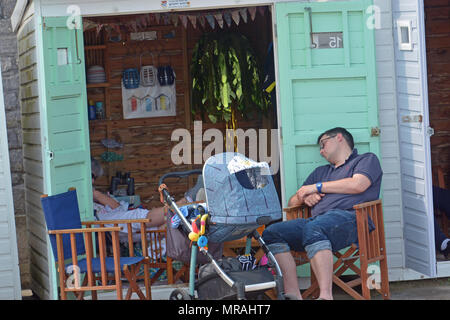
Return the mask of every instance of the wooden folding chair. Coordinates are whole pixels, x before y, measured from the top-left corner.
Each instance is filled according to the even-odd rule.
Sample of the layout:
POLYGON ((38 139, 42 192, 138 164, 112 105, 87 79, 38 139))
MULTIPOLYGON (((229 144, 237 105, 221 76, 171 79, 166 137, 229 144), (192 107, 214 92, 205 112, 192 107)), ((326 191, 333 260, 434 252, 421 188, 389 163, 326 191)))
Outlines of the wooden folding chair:
MULTIPOLYGON (((442 167, 438 166, 433 166, 432 170, 433 174, 433 184, 445 190, 446 186, 442 167)), ((450 237, 448 219, 446 215, 442 210, 436 209, 435 210, 435 214, 439 221, 440 221, 442 230, 446 237, 450 237)))
POLYGON ((164 255, 164 253, 162 250, 162 243, 167 237, 166 229, 161 229, 157 230, 146 230, 149 240, 149 264, 150 268, 156 268, 159 270, 151 277, 151 285, 166 271, 167 279, 167 284, 174 284, 174 280, 172 260, 164 255))
MULTIPOLYGON (((83 299, 86 291, 92 291, 92 299, 97 299, 97 290, 117 290, 117 299, 123 300, 122 287, 122 275, 128 280, 130 286, 125 299, 130 299, 134 290, 141 299, 151 299, 151 295, 149 281, 146 281, 146 295, 143 294, 136 282, 139 269, 143 266, 148 275, 148 257, 120 257, 119 238, 120 227, 92 227, 98 225, 98 221, 87 222, 83 224, 87 228, 82 228, 77 199, 76 190, 72 188, 67 192, 51 196, 42 195, 41 200, 51 244, 56 262, 59 275, 60 295, 63 300, 67 299, 67 293, 73 292, 78 299, 83 299), (107 257, 106 250, 106 233, 111 233, 113 252, 113 257, 107 257), (99 250, 96 258, 94 248, 94 233, 98 240, 99 250), (86 274, 82 284, 80 280, 82 274, 86 274), (108 274, 115 274, 111 278, 108 274), (70 263, 66 259, 71 259, 70 263)), ((139 222, 143 227, 149 219, 141 219, 141 221, 131 220, 133 222, 139 222)), ((142 246, 146 246, 144 238, 142 246)))
MULTIPOLYGON (((150 266, 150 260, 148 254, 148 239, 144 236, 146 231, 146 223, 150 223, 150 219, 118 219, 114 220, 98 220, 81 222, 81 224, 87 228, 92 228, 96 226, 103 228, 107 225, 113 225, 113 227, 119 227, 120 224, 127 224, 127 231, 128 257, 135 257, 134 245, 135 241, 133 234, 132 224, 137 223, 141 224, 139 232, 142 251, 142 256, 145 262, 142 266, 144 270, 144 276, 138 276, 141 266, 130 266, 130 278, 129 282, 130 286, 126 295, 126 300, 130 299, 133 291, 137 293, 140 298, 143 299, 143 294, 138 285, 137 281, 143 278, 147 296, 146 299, 151 299, 151 285, 149 268, 150 266)), ((120 253, 120 243, 119 245, 119 255, 120 253)))
MULTIPOLYGON (((355 299, 371 299, 370 290, 375 289, 382 295, 383 299, 390 299, 384 228, 382 206, 381 200, 377 200, 356 205, 355 206, 358 237, 358 245, 354 244, 347 248, 345 253, 335 252, 333 253, 336 258, 333 267, 333 283, 337 285, 355 299), (349 268, 359 277, 348 282, 344 282, 341 277, 349 268), (375 226, 375 230, 369 233, 368 222, 369 216, 375 226), (361 284, 362 295, 353 288, 361 284), (355 263, 359 260, 359 268, 355 263), (375 267, 375 263, 380 264, 375 267), (372 269, 375 273, 371 274, 372 269)), ((299 218, 307 218, 311 216, 310 208, 306 206, 284 208, 287 220, 299 218)), ((303 298, 318 296, 319 287, 311 267, 311 285, 302 295, 303 298)), ((297 265, 309 262, 305 252, 292 252, 297 265)))
MULTIPOLYGON (((147 275, 144 269, 144 274, 137 277, 140 280, 144 279, 145 282, 148 278, 150 281, 150 285, 153 285, 163 273, 165 270, 167 275, 167 283, 172 284, 186 274, 188 274, 189 266, 183 266, 174 276, 173 260, 165 255, 162 249, 163 243, 167 237, 167 232, 166 228, 156 229, 141 228, 142 229, 136 231, 136 234, 142 234, 142 230, 145 230, 146 238, 141 240, 141 247, 143 256, 147 259, 147 264, 148 268, 155 268, 159 270, 151 276, 149 271, 147 275)), ((112 225, 116 227, 120 224, 127 223, 127 230, 132 230, 131 225, 133 223, 139 222, 143 219, 137 220, 106 220, 83 222, 83 224, 89 227, 96 224, 101 226, 112 225)), ((127 236, 128 256, 133 257, 135 256, 135 238, 132 232, 128 232, 127 236)), ((147 218, 145 222, 150 222, 147 218)))

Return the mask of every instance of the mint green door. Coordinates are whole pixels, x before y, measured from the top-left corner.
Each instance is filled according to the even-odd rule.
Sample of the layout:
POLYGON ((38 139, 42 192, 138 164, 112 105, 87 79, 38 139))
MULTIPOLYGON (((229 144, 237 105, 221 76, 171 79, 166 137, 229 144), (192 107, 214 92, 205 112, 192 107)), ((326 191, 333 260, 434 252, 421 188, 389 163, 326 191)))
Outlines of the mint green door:
POLYGON ((44 69, 44 85, 45 95, 43 99, 43 117, 42 126, 45 148, 44 157, 45 191, 51 195, 67 191, 68 187, 76 187, 80 211, 82 220, 91 219, 93 215, 92 202, 92 186, 90 168, 90 152, 86 94, 85 72, 82 28, 76 29, 67 27, 67 17, 44 17, 42 21, 42 34, 44 69))
POLYGON ((328 129, 339 126, 348 129, 354 137, 356 147, 360 153, 371 151, 379 156, 379 147, 376 72, 375 57, 374 31, 370 26, 373 17, 365 12, 373 1, 361 0, 349 1, 321 2, 307 3, 293 2, 276 4, 278 61, 279 67, 279 87, 282 139, 283 170, 285 193, 285 206, 290 196, 299 188, 312 170, 318 166, 327 163, 320 156, 317 141, 318 135, 328 129))

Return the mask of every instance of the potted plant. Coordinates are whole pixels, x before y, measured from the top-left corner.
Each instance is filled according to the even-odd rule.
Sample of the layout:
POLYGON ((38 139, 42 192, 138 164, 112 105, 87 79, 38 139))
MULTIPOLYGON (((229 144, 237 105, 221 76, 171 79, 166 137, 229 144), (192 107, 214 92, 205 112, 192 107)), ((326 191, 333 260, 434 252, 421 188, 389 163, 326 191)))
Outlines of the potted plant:
POLYGON ((252 111, 267 111, 269 102, 267 97, 263 92, 261 84, 261 74, 256 57, 248 39, 243 34, 226 32, 206 33, 199 39, 194 48, 190 70, 192 78, 192 95, 191 112, 195 115, 200 113, 204 121, 206 116, 214 123, 221 121, 226 121, 226 128, 236 130, 237 126, 236 116, 238 111, 246 120, 252 111))

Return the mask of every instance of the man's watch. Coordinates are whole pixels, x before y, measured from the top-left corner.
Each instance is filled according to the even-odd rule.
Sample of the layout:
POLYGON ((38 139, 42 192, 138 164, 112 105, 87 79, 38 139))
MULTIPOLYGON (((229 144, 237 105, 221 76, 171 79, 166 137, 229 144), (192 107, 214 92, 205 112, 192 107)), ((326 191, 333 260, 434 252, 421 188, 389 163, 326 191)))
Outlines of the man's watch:
POLYGON ((316 186, 318 193, 321 193, 322 187, 322 182, 318 182, 317 184, 316 182, 316 186))

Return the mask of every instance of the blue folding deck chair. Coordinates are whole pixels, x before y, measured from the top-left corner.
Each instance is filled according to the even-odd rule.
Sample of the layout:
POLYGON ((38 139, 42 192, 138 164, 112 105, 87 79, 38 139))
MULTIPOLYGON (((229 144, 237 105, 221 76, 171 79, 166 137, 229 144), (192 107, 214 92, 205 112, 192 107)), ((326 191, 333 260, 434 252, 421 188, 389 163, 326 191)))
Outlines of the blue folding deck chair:
POLYGON ((45 195, 41 196, 41 200, 53 253, 58 266, 61 299, 66 300, 68 292, 73 292, 79 299, 83 299, 85 291, 92 291, 92 299, 97 299, 97 290, 117 290, 117 299, 122 300, 122 275, 129 281, 129 288, 125 299, 130 299, 133 291, 137 293, 140 299, 151 299, 150 282, 148 278, 148 257, 144 256, 136 257, 120 257, 119 240, 119 233, 121 227, 82 228, 77 198, 76 189, 71 189, 67 192, 51 196, 45 195), (137 275, 142 264, 144 265, 146 294, 144 296, 137 283, 137 275), (107 257, 105 236, 109 231, 112 235, 113 257, 107 257), (94 257, 93 240, 94 232, 98 238, 99 248, 98 257, 94 257), (108 280, 113 280, 114 285, 108 284, 108 280), (85 276, 81 285, 81 274, 85 276), (107 274, 114 274, 113 278, 107 274), (72 259, 68 263, 66 259, 72 259))

